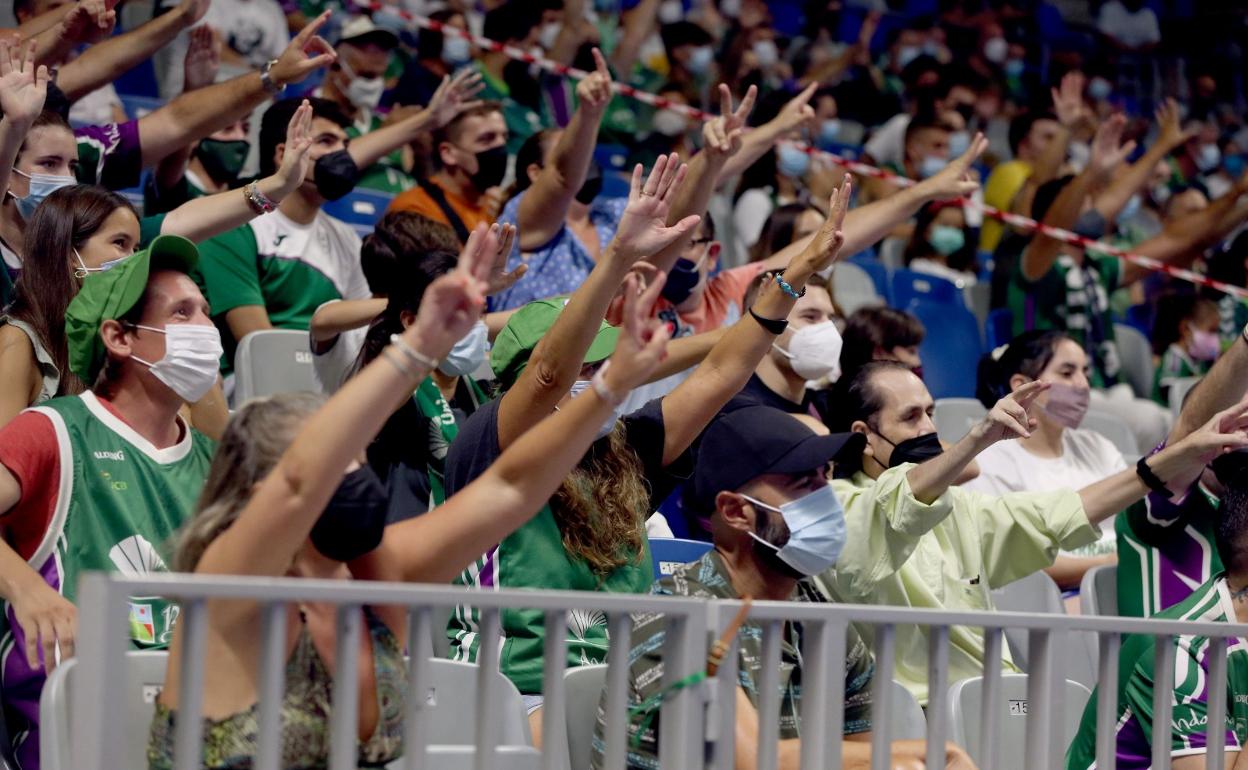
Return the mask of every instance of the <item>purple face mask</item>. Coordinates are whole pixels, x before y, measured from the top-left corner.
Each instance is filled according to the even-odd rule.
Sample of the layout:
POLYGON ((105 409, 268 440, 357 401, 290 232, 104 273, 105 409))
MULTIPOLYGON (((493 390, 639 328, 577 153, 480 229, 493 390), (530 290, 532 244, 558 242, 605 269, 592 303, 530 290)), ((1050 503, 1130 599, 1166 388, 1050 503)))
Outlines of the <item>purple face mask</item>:
POLYGON ((1047 416, 1055 422, 1067 428, 1078 428, 1088 410, 1090 401, 1090 389, 1076 387, 1063 383, 1052 383, 1047 393, 1047 403, 1043 406, 1043 410, 1047 416))

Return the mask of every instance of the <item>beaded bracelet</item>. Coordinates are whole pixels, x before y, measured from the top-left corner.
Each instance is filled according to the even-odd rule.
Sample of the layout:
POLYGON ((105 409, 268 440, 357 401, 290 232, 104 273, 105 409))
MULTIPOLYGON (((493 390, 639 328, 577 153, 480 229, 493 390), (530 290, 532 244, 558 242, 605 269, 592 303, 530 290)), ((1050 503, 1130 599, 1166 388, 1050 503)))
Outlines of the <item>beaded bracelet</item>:
POLYGON ((254 180, 243 188, 244 195, 249 206, 255 213, 260 214, 268 213, 277 209, 277 203, 260 191, 257 184, 254 180))
POLYGON ((784 280, 780 272, 774 272, 774 279, 784 293, 794 299, 798 299, 804 296, 806 292, 804 285, 800 292, 794 289, 791 284, 784 280))
POLYGON ((392 334, 389 341, 393 346, 407 357, 412 362, 418 366, 425 368, 428 371, 432 371, 437 368, 439 361, 429 357, 415 350, 398 334, 392 334))

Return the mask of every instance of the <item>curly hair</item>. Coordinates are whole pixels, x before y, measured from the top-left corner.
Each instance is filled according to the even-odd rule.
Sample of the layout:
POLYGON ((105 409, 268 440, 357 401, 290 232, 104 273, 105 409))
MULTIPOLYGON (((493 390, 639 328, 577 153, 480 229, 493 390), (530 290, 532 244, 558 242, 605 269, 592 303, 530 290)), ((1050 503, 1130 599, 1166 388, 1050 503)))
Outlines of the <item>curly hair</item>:
POLYGON ((645 535, 644 521, 650 510, 650 492, 645 480, 641 460, 627 442, 623 423, 617 421, 609 436, 608 451, 588 454, 566 478, 549 503, 568 553, 587 562, 594 572, 603 577, 618 567, 640 561, 643 552, 642 539, 645 535))

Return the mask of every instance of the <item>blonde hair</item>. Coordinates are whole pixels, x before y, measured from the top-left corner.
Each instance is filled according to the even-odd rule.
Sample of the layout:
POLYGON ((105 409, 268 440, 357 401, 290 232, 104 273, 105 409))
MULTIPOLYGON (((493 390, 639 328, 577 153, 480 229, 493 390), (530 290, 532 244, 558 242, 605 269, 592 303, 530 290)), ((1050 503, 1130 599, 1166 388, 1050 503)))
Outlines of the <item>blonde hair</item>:
POLYGON ((645 519, 650 511, 650 494, 639 457, 626 440, 623 423, 617 421, 609 436, 608 450, 592 457, 588 455, 566 478, 550 502, 552 513, 560 530, 565 549, 572 555, 584 559, 595 573, 604 576, 622 565, 640 562, 645 519))
POLYGON ((194 515, 179 533, 173 560, 173 570, 180 572, 193 572, 208 546, 232 525, 251 496, 256 485, 272 471, 290 444, 304 420, 324 403, 324 396, 303 392, 291 392, 250 400, 232 416, 219 443, 194 515))

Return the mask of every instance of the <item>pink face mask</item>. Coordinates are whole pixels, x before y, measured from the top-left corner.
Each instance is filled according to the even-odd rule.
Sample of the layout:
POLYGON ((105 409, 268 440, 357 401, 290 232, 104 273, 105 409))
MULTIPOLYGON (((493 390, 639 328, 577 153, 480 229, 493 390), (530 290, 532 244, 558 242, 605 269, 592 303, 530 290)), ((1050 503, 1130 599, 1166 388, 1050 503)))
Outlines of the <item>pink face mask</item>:
POLYGON ((1205 362, 1216 360, 1221 351, 1221 344, 1219 336, 1214 332, 1199 330, 1192 330, 1192 338, 1189 348, 1189 352, 1195 359, 1205 362))
POLYGON ((1078 428, 1088 410, 1090 401, 1090 388, 1078 388, 1065 383, 1052 383, 1047 393, 1048 398, 1043 410, 1047 416, 1055 422, 1067 428, 1078 428))

